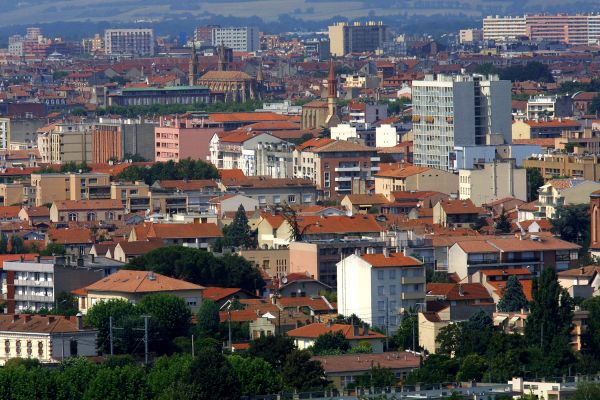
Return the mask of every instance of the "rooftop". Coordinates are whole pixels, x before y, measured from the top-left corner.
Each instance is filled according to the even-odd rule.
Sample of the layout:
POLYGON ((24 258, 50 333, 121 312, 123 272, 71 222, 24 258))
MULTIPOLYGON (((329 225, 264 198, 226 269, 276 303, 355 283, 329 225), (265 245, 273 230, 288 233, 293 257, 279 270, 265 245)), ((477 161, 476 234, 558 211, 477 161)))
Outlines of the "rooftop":
POLYGON ((165 292, 195 290, 204 290, 202 286, 148 271, 126 270, 120 270, 111 275, 96 282, 84 288, 89 292, 145 293, 165 292))

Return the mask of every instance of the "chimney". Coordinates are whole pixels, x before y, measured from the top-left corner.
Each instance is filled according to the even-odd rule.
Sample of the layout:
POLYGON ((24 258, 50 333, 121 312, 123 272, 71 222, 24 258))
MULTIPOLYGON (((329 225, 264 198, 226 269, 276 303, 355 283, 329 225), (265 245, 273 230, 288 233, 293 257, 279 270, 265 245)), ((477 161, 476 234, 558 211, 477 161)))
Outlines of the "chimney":
POLYGON ((83 316, 81 312, 80 312, 76 314, 77 324, 77 329, 79 330, 83 330, 84 326, 83 325, 83 316))
POLYGON ((363 326, 363 336, 368 336, 369 334, 369 325, 366 323, 364 323, 363 326))
POLYGON ((462 296, 460 297, 464 296, 464 293, 462 284, 459 284, 458 286, 458 290, 459 296, 462 296))
POLYGON ((40 263, 41 261, 41 257, 40 255, 36 255, 35 257, 35 261, 36 263, 40 263))
POLYGON ((352 324, 353 332, 354 337, 356 337, 360 335, 359 332, 359 327, 360 326, 352 324))
POLYGON ((54 316, 48 316, 48 320, 47 324, 49 325, 54 322, 55 318, 54 316))

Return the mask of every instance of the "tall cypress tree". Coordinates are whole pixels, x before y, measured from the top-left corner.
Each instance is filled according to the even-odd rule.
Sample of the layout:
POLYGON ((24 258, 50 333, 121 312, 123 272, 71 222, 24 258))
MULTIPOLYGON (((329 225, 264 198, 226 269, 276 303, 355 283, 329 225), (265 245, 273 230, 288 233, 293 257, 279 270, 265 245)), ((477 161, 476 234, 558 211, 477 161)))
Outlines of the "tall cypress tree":
POLYGON ((240 204, 233 221, 226 229, 225 237, 227 245, 239 247, 239 246, 248 247, 252 247, 253 243, 253 236, 244 207, 240 204))
POLYGON ((528 302, 526 298, 521 284, 517 277, 513 275, 509 277, 505 289, 504 288, 502 299, 498 303, 497 307, 498 311, 505 312, 517 312, 522 309, 527 308, 528 302))

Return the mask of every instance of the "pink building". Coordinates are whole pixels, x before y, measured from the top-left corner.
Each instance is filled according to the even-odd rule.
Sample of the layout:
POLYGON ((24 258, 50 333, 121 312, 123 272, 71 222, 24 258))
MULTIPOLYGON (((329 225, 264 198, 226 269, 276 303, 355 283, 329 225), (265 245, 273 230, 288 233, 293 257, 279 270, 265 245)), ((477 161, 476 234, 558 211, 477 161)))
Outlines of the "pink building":
POLYGON ((195 159, 208 160, 210 154, 209 149, 209 143, 211 139, 216 132, 222 131, 222 128, 214 126, 199 125, 194 118, 187 116, 169 116, 165 117, 161 117, 159 126, 155 128, 155 161, 160 162, 165 162, 171 160, 176 162, 182 159, 190 158, 195 159))

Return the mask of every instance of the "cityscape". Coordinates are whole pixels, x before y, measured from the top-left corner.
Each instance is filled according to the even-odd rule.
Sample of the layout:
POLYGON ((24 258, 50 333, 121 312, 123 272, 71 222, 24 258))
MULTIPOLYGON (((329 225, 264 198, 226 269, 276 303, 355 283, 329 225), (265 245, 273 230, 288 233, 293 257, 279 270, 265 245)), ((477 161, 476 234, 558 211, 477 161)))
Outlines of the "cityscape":
POLYGON ((303 399, 600 400, 600 10, 595 2, 430 1, 242 0, 58 1, 40 0, 8 3, 0 21, 0 400, 290 400, 303 399))

